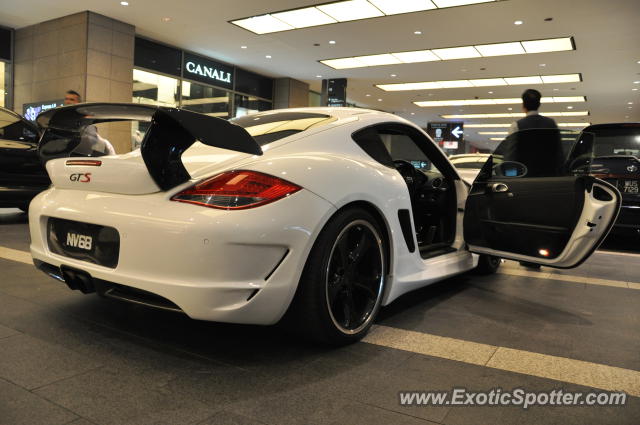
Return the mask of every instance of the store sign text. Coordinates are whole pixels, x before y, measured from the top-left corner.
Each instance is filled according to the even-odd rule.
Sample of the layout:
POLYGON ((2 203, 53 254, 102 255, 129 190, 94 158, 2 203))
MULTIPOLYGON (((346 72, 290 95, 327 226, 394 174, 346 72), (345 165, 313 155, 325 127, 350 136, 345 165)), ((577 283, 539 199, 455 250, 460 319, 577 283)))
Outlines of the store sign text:
POLYGON ((221 71, 212 67, 201 65, 190 61, 186 63, 186 70, 191 73, 210 78, 215 80, 224 82, 231 83, 231 73, 227 72, 221 71))

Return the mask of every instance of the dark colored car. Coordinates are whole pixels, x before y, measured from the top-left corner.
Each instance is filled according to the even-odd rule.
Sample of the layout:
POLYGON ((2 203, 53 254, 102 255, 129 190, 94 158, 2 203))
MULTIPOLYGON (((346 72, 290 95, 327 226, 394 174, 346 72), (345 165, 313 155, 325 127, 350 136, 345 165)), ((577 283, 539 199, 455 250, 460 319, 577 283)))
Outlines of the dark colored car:
POLYGON ((611 233, 630 235, 635 234, 640 235, 640 123, 613 123, 611 124, 598 124, 587 127, 583 131, 595 134, 595 141, 593 149, 593 159, 591 165, 591 174, 608 182, 617 187, 622 195, 622 206, 617 220, 611 233))
POLYGON ((0 208, 13 207, 26 211, 31 199, 50 185, 50 180, 41 162, 37 151, 39 136, 38 127, 12 111, 0 107, 0 208))

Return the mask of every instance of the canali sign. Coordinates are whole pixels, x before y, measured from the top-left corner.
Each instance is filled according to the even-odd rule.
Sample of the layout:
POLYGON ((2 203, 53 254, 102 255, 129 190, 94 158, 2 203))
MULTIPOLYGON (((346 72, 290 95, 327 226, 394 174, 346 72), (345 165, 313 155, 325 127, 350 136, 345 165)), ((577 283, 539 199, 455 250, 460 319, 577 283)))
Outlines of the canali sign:
POLYGON ((233 67, 228 65, 197 56, 185 53, 184 58, 184 77, 191 79, 218 86, 229 88, 233 88, 233 67))

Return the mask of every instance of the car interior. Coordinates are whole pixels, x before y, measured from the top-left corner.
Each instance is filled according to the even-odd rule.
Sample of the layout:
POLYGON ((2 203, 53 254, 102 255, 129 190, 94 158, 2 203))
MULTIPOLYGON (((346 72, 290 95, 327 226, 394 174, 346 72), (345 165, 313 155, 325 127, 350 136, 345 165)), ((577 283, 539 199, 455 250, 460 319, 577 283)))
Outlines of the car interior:
POLYGON ((411 200, 414 232, 421 257, 425 259, 453 251, 451 246, 455 238, 457 204, 455 186, 453 182, 456 174, 447 165, 446 160, 433 144, 416 130, 402 125, 387 125, 374 128, 368 128, 354 135, 354 139, 372 157, 385 165, 395 168, 400 174, 406 183, 411 200), (434 151, 429 151, 432 146, 434 151))

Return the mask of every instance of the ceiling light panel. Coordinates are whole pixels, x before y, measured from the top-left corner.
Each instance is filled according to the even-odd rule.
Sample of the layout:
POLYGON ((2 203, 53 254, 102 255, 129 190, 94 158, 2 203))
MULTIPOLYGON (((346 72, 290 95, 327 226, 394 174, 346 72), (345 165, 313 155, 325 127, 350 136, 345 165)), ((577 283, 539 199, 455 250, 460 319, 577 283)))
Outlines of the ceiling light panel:
POLYGON ((554 75, 542 76, 543 83, 547 84, 556 83, 566 83, 581 82, 581 74, 566 74, 564 75, 554 75))
POLYGON ((321 5, 317 6, 321 11, 338 21, 343 22, 370 18, 384 16, 383 12, 366 0, 349 0, 340 2, 321 5))
POLYGON ((367 65, 361 61, 355 58, 343 58, 339 59, 334 59, 324 60, 320 62, 332 68, 337 69, 346 69, 355 68, 366 67, 367 65))
POLYGON ((523 41, 522 44, 524 48, 527 53, 540 53, 547 52, 566 51, 575 49, 574 44, 571 37, 566 37, 564 38, 549 39, 543 40, 523 41))
MULTIPOLYGON (((475 106, 492 105, 515 104, 519 104, 523 101, 519 98, 495 98, 493 99, 470 99, 450 100, 428 101, 417 101, 413 103, 421 107, 431 107, 454 106, 475 106)), ((544 97, 540 100, 542 104, 551 103, 584 102, 587 100, 584 96, 574 96, 572 97, 544 97)))
POLYGON ((520 85, 543 84, 543 82, 540 76, 532 76, 528 77, 519 77, 505 78, 505 82, 506 81, 508 85, 520 85))
POLYGON ((399 59, 394 56, 390 54, 382 54, 378 55, 361 56, 354 58, 368 66, 388 65, 401 63, 399 59))
POLYGON ((400 59, 404 63, 408 63, 425 62, 437 60, 454 60, 484 57, 489 57, 511 55, 520 55, 538 52, 528 52, 523 48, 524 43, 548 42, 549 46, 562 46, 564 42, 557 44, 556 41, 568 40, 569 45, 573 48, 573 43, 570 38, 563 38, 559 39, 552 39, 529 41, 518 41, 502 43, 485 44, 472 46, 463 46, 446 48, 428 49, 419 51, 405 52, 392 52, 390 53, 399 58, 406 57, 406 59, 400 59))
MULTIPOLYGON (((400 83, 390 84, 377 84, 376 87, 386 91, 399 91, 437 89, 446 88, 471 87, 483 87, 508 85, 552 84, 557 80, 549 77, 556 77, 554 76, 529 76, 525 77, 509 77, 473 80, 459 80, 445 81, 423 82, 400 83), (547 77, 547 83, 543 82, 547 77)), ((576 78, 580 81, 580 74, 570 74, 576 78)), ((567 97, 570 99, 579 97, 567 97)), ((570 100, 565 101, 570 102, 570 100)))
POLYGON ((442 8, 467 5, 473 4, 490 2, 496 0, 433 0, 438 8, 442 8))
POLYGON ((436 7, 431 0, 367 0, 384 13, 386 15, 390 15, 415 12, 433 9, 437 8, 436 7))
POLYGON ((294 27, 270 15, 262 15, 234 21, 233 23, 239 26, 257 34, 263 34, 282 31, 290 30, 294 29, 294 27))
POLYGON ((591 125, 590 121, 585 123, 558 123, 556 124, 560 127, 585 127, 591 125))
MULTIPOLYGON (((449 119, 468 119, 503 118, 520 118, 526 115, 523 113, 495 113, 491 114, 449 114, 441 115, 442 118, 449 119)), ((584 116, 589 115, 589 111, 580 111, 576 112, 545 112, 541 115, 552 117, 553 116, 584 116)))
POLYGON ((443 60, 449 60, 470 58, 481 57, 480 53, 472 46, 463 46, 465 47, 460 47, 437 49, 432 49, 433 53, 443 60))
POLYGON ((508 128, 512 125, 509 123, 499 123, 495 124, 491 123, 481 123, 475 124, 469 123, 465 123, 464 126, 466 128, 508 128))
POLYGON ((480 135, 506 135, 509 133, 506 131, 481 131, 477 133, 480 135))
POLYGON ((511 42, 509 43, 501 43, 495 44, 477 45, 475 46, 476 50, 484 57, 493 56, 514 55, 526 53, 520 42, 511 42))
POLYGON ((277 19, 295 28, 302 28, 335 23, 338 21, 324 13, 316 7, 307 8, 275 13, 271 15, 277 19))
POLYGON ((403 63, 411 63, 422 62, 437 61, 442 60, 431 51, 429 50, 423 50, 421 51, 414 51, 408 52, 392 53, 393 56, 397 58, 403 63))

